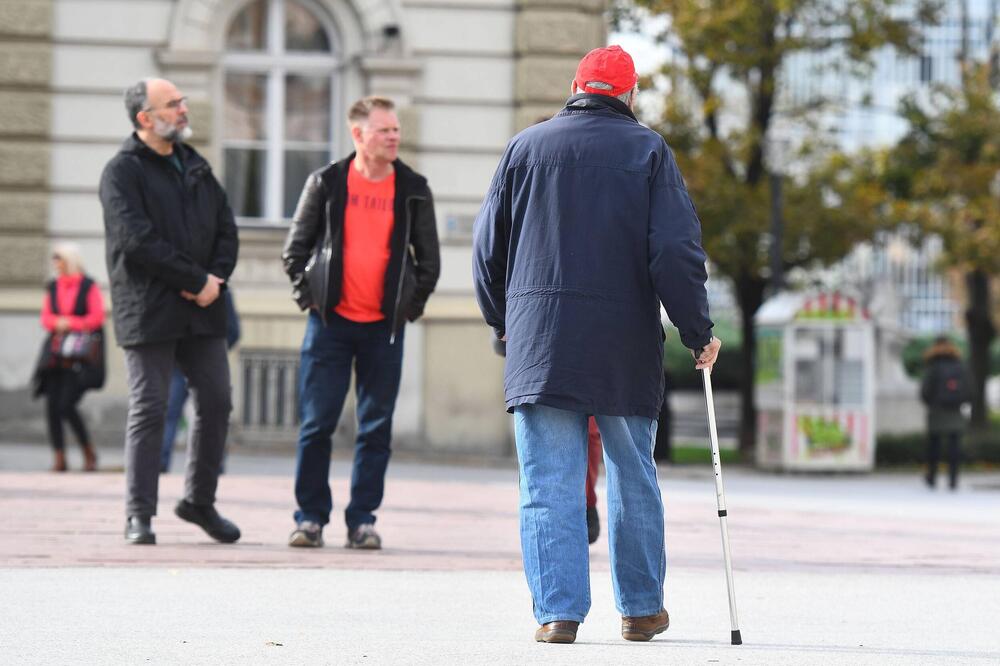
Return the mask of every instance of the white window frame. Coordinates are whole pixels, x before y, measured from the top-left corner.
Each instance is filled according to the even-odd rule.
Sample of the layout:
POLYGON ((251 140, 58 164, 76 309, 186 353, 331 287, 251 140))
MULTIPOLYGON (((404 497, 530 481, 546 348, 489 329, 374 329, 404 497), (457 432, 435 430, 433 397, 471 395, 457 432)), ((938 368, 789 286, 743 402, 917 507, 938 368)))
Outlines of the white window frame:
MULTIPOLYGON (((266 79, 265 140, 259 141, 225 139, 225 127, 219 132, 222 155, 229 148, 263 148, 266 158, 264 208, 262 217, 238 217, 237 221, 242 225, 265 225, 286 224, 289 220, 284 214, 284 151, 290 149, 315 149, 318 143, 285 141, 285 76, 299 74, 308 75, 327 74, 330 78, 330 100, 329 155, 337 155, 343 140, 340 118, 342 74, 345 64, 342 57, 341 43, 336 26, 326 11, 313 0, 296 0, 310 11, 325 31, 331 50, 326 53, 287 52, 285 48, 285 12, 286 0, 268 0, 268 13, 265 51, 225 51, 221 61, 220 97, 219 127, 224 126, 225 82, 227 74, 232 72, 264 75, 266 79)), ((242 4, 232 15, 233 20, 250 2, 242 4)))

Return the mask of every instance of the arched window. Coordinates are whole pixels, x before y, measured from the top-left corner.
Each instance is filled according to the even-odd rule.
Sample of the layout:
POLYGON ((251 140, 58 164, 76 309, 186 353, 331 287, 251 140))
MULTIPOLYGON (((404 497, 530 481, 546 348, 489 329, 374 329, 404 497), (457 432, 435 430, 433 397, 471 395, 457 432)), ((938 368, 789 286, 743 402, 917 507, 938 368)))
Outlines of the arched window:
POLYGON ((240 218, 274 222, 290 219, 306 176, 330 160, 336 145, 338 112, 336 72, 339 64, 335 29, 320 7, 310 0, 251 0, 235 16, 228 27, 224 60, 224 109, 221 129, 226 189, 235 215, 240 218))

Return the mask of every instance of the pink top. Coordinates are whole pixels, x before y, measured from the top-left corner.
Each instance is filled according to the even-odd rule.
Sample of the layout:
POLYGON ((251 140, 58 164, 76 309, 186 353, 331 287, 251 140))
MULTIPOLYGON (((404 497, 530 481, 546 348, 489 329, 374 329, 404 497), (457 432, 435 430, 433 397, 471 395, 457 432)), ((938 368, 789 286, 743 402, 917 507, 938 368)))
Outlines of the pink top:
POLYGON ((41 324, 48 332, 54 332, 57 319, 61 316, 66 318, 69 323, 69 330, 79 332, 90 332, 95 331, 103 325, 105 314, 102 294, 96 284, 89 290, 87 300, 87 315, 79 316, 71 314, 75 305, 80 286, 84 277, 82 273, 59 276, 56 281, 56 294, 58 313, 53 312, 48 291, 44 298, 41 313, 41 324))

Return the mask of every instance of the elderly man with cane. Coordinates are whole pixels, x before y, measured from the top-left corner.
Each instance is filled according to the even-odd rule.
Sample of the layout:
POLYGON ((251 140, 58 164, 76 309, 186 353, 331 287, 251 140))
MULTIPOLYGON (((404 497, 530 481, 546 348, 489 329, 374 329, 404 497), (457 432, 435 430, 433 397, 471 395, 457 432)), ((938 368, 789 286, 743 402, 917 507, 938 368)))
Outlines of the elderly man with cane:
POLYGON ((587 418, 593 414, 604 438, 610 556, 614 592, 625 640, 646 641, 667 629, 670 620, 663 604, 665 571, 663 510, 652 453, 663 388, 661 302, 700 369, 714 365, 721 342, 713 336, 706 295, 706 257, 700 243, 700 224, 670 149, 659 135, 639 124, 633 113, 638 81, 631 57, 618 46, 595 49, 580 61, 565 108, 551 120, 529 127, 509 142, 475 224, 473 269, 478 300, 486 321, 507 344, 504 384, 507 409, 513 412, 520 473, 520 527, 524 567, 538 624, 535 640, 550 643, 572 643, 591 606, 584 490, 587 461, 587 418))

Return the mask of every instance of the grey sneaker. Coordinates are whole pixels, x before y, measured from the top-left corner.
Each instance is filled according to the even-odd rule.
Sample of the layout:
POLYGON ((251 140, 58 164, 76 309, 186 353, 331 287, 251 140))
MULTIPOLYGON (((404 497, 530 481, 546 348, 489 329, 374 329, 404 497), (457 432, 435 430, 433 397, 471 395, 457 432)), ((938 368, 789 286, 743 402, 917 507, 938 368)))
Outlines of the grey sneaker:
POLYGON ((322 526, 315 522, 306 520, 299 522, 296 528, 291 534, 289 538, 289 546, 296 547, 311 547, 318 548, 324 545, 322 534, 322 526))
POLYGON ((368 523, 360 525, 354 529, 348 531, 348 538, 345 547, 356 549, 365 549, 374 550, 381 549, 381 538, 375 530, 373 524, 368 523))

